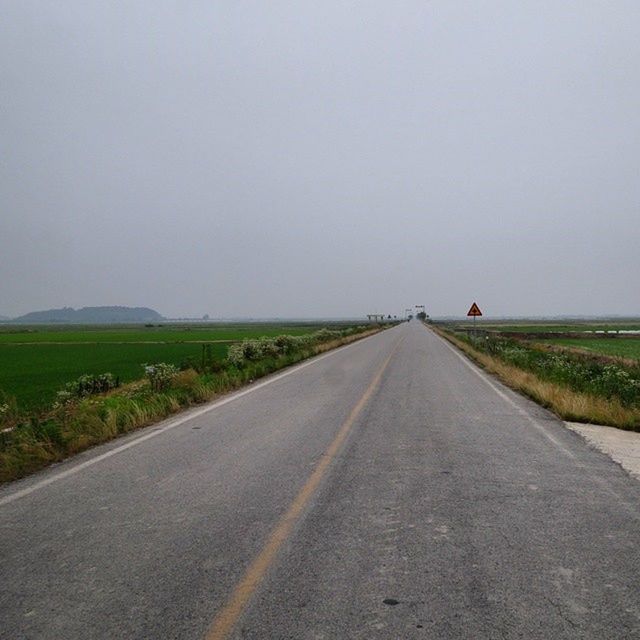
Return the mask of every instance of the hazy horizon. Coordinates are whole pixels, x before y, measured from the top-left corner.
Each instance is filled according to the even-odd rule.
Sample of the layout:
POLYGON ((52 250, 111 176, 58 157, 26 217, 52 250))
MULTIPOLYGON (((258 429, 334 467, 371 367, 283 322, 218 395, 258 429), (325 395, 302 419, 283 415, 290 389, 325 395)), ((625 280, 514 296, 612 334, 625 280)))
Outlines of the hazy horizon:
MULTIPOLYGON (((151 309, 159 312, 163 317, 162 321, 171 322, 191 321, 196 323, 200 322, 209 323, 244 321, 253 322, 268 322, 277 321, 292 322, 301 321, 305 322, 318 321, 367 321, 367 314, 335 316, 295 316, 255 316, 249 315, 227 316, 211 316, 207 318, 200 316, 177 315, 171 316, 163 314, 159 309, 151 309)), ((575 320, 579 321, 616 320, 637 320, 640 316, 631 314, 597 314, 593 315, 573 314, 539 315, 484 315, 476 319, 480 324, 484 322, 503 321, 554 321, 575 320)), ((462 320, 472 321, 465 313, 428 316, 435 321, 462 320)), ((392 319, 405 320, 407 316, 404 312, 392 313, 380 313, 386 318, 390 315, 392 319)), ((98 322, 96 324, 136 324, 134 321, 120 321, 98 322)), ((16 319, 20 316, 6 317, 0 314, 0 321, 10 325, 12 320, 16 319)), ((414 308, 410 315, 415 316, 417 312, 414 308)), ((36 322, 32 324, 47 324, 47 322, 36 322)), ((77 322, 77 324, 94 324, 94 323, 77 322)), ((39 309, 34 311, 48 311, 39 309)))
POLYGON ((406 308, 421 303, 432 316, 463 316, 475 299, 488 317, 639 315, 640 231, 640 5, 630 0, 603 2, 463 0, 304 4, 289 2, 52 2, 25 0, 0 6, 0 34, 3 161, 0 165, 0 314, 13 317, 48 308, 118 305, 151 307, 167 317, 258 318, 362 317, 368 313, 402 314, 406 308))

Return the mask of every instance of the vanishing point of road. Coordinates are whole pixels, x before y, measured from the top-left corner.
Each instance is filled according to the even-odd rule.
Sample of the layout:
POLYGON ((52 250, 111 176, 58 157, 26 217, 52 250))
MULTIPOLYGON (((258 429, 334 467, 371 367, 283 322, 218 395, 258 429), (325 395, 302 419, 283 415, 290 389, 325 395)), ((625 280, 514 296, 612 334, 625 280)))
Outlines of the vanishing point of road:
POLYGON ((264 380, 211 405, 198 408, 88 452, 0 490, 0 636, 3 640, 176 639, 485 639, 640 638, 640 484, 604 455, 594 450, 549 413, 491 379, 430 330, 413 321, 329 353, 264 380))

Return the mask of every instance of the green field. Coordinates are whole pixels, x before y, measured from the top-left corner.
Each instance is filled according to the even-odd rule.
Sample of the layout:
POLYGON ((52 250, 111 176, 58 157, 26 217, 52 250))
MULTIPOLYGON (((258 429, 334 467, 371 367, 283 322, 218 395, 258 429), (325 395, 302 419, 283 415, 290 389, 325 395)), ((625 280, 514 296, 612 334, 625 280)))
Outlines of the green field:
MULTIPOLYGON (((544 323, 511 323, 483 322, 481 321, 477 323, 477 329, 482 330, 515 333, 570 333, 607 331, 611 332, 622 331, 640 331, 640 322, 626 322, 618 324, 612 323, 589 323, 585 322, 565 323, 560 324, 548 322, 544 323)), ((458 324, 461 328, 472 329, 474 324, 467 322, 458 324)))
POLYGON ((545 343, 582 349, 592 352, 608 355, 640 360, 640 338, 621 338, 588 338, 582 339, 578 338, 574 339, 568 338, 554 338, 544 341, 545 343))
POLYGON ((0 344, 45 343, 104 343, 167 342, 171 343, 182 342, 208 342, 225 340, 233 341, 260 336, 275 336, 285 332, 291 335, 299 335, 315 331, 325 325, 293 325, 247 324, 243 325, 189 326, 179 325, 173 327, 168 326, 140 327, 83 327, 71 326, 53 327, 49 326, 37 327, 11 327, 7 326, 0 328, 0 344))
POLYGON ((214 357, 224 359, 230 342, 261 336, 274 336, 282 334, 299 335, 316 331, 321 325, 307 325, 239 324, 196 327, 175 326, 151 327, 33 327, 29 328, 3 327, 0 331, 0 390, 16 398, 21 410, 36 410, 50 405, 61 387, 82 375, 109 372, 126 382, 141 378, 143 374, 142 364, 164 362, 178 365, 188 357, 200 359, 202 343, 210 342, 214 357))
MULTIPOLYGON (((524 320, 517 322, 507 320, 503 322, 495 321, 478 321, 476 329, 480 331, 486 331, 491 334, 508 336, 515 333, 523 339, 540 343, 581 349, 599 354, 640 360, 640 338, 622 333, 610 338, 601 337, 597 332, 626 332, 631 331, 640 332, 640 321, 633 319, 609 320, 605 319, 600 321, 592 321, 576 320, 575 322, 533 321, 524 320), (584 334, 584 337, 575 337, 575 334, 584 334)), ((465 321, 461 323, 453 323, 451 327, 468 331, 473 328, 473 323, 465 321)))

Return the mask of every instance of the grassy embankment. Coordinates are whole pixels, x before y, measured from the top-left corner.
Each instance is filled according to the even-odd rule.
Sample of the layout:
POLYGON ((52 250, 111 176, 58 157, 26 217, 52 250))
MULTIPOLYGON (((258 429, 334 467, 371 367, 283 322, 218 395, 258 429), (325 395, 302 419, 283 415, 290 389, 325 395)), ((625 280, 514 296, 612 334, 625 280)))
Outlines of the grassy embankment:
MULTIPOLYGON (((72 385, 50 409, 29 414, 21 413, 13 401, 5 402, 0 426, 3 430, 0 434, 0 481, 12 480, 83 450, 165 417, 185 407, 211 400, 219 395, 233 390, 251 381, 310 357, 375 333, 380 328, 352 327, 333 331, 325 329, 309 334, 244 340, 231 346, 225 360, 219 360, 211 353, 207 361, 181 371, 168 364, 160 377, 148 371, 148 379, 125 384, 105 393, 86 393, 87 384, 72 385)), ((90 378, 90 386, 98 387, 96 378, 90 378)))
POLYGON ((540 404, 550 409, 565 420, 607 425, 640 432, 640 362, 627 363, 604 358, 595 354, 553 351, 542 345, 497 336, 485 335, 474 337, 443 328, 435 328, 438 333, 462 350, 487 371, 495 374, 510 387, 522 392, 540 404))

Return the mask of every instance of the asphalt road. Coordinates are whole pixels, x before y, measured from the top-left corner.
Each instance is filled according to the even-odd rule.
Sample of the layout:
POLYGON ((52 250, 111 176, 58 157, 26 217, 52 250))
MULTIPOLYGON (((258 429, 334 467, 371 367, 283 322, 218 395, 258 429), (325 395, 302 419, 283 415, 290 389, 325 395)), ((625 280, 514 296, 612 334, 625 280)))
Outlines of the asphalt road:
POLYGON ((208 410, 201 408, 86 453, 0 491, 0 639, 180 638, 333 639, 487 638, 596 639, 640 638, 640 483, 543 410, 484 375, 433 333, 415 322, 381 333, 262 382, 208 410))

